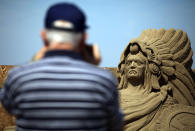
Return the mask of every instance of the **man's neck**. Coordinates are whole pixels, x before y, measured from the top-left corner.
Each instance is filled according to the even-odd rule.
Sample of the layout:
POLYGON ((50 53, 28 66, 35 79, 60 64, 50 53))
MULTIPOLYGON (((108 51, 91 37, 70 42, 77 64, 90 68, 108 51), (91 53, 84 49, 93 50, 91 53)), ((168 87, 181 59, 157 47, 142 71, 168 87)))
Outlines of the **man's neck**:
POLYGON ((54 43, 50 43, 48 47, 48 50, 64 50, 73 51, 77 52, 77 49, 70 43, 56 43, 52 42, 54 43))

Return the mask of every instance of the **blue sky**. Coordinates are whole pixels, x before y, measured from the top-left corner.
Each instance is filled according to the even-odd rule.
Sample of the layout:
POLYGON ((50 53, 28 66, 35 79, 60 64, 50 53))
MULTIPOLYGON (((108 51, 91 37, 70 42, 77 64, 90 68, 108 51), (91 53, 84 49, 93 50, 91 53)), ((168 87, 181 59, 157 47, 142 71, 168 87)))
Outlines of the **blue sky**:
MULTIPOLYGON (((87 32, 89 33, 88 43, 98 43, 102 54, 102 61, 100 66, 105 67, 114 67, 118 65, 121 53, 131 39, 139 36, 143 30, 150 28, 154 28, 158 29, 163 28, 168 29, 170 28, 181 29, 187 33, 191 41, 192 47, 195 53, 195 0, 63 0, 65 1, 74 3, 83 9, 87 16, 87 22, 90 27, 87 32)), ((33 56, 42 46, 42 41, 40 37, 40 30, 43 29, 43 22, 45 13, 48 7, 52 4, 63 1, 61 0, 0 0, 0 41, 1 39, 0 48, 0 65, 18 65, 29 62, 33 56)), ((195 68, 195 64, 193 64, 193 68, 195 68)), ((192 57, 195 61, 195 56, 192 57)))

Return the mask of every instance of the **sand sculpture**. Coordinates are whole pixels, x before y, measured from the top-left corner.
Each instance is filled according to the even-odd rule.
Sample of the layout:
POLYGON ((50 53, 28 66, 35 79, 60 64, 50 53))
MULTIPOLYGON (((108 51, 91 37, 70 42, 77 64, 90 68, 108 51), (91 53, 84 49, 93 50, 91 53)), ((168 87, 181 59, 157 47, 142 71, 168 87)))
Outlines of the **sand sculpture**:
POLYGON ((152 29, 144 31, 137 39, 132 39, 123 52, 118 67, 119 90, 120 94, 120 101, 121 107, 125 115, 125 131, 134 131, 139 130, 143 131, 148 130, 148 131, 163 130, 161 131, 176 130, 186 131, 188 130, 195 131, 195 81, 193 75, 194 75, 191 68, 192 64, 192 57, 193 53, 190 45, 190 41, 186 33, 181 30, 177 30, 171 29, 167 30, 163 29, 158 30, 152 29))
MULTIPOLYGON (((158 130, 163 131, 195 131, 195 100, 194 102, 195 94, 195 70, 191 70, 193 53, 190 45, 190 41, 186 33, 181 30, 177 30, 171 29, 167 30, 163 29, 157 30, 150 30, 150 29, 143 32, 138 38, 132 39, 123 52, 119 63, 118 68, 106 68, 112 71, 119 81, 119 85, 118 85, 120 97, 120 104, 125 116, 124 131, 134 131, 138 130, 145 131, 154 131, 158 130)), ((14 118, 8 115, 0 105, 0 130, 14 130, 14 118)), ((0 66, 0 86, 5 79, 8 70, 14 66, 0 66)))
MULTIPOLYGON (((10 128, 13 124, 14 126, 15 121, 14 123, 14 117, 10 116, 5 110, 2 106, 1 104, 1 100, 0 103, 0 131, 6 130, 4 129, 7 128, 8 130, 8 126, 10 128)), ((5 80, 9 69, 10 69, 15 66, 0 65, 0 90, 5 80)))

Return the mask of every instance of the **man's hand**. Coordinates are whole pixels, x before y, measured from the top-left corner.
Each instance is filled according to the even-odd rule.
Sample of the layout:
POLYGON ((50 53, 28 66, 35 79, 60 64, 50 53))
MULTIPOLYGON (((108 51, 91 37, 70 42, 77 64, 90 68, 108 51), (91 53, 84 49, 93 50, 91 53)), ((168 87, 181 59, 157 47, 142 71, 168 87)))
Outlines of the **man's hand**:
POLYGON ((32 61, 36 61, 42 59, 43 58, 46 51, 47 51, 47 47, 43 46, 45 47, 41 48, 41 50, 39 50, 37 54, 32 58, 32 61))
POLYGON ((85 43, 84 48, 81 53, 85 61, 86 61, 92 64, 98 65, 100 63, 101 59, 101 57, 98 45, 96 44, 92 45, 88 45, 86 44, 85 43))

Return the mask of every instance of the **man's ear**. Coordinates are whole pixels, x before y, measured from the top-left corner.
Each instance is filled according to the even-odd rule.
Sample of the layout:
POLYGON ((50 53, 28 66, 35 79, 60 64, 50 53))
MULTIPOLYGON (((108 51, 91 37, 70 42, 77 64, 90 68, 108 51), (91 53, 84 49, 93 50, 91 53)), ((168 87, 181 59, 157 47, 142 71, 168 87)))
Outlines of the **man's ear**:
POLYGON ((80 44, 80 49, 83 49, 85 47, 86 43, 86 42, 88 35, 89 34, 85 33, 84 32, 83 37, 80 44))
POLYGON ((46 30, 44 29, 42 30, 41 30, 40 34, 43 41, 45 47, 47 47, 49 45, 47 40, 46 37, 46 30))
POLYGON ((84 33, 84 37, 83 35, 85 42, 87 40, 88 36, 88 34, 86 33, 84 33))

